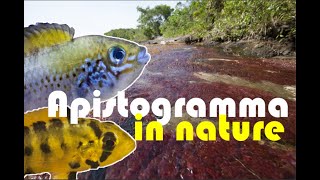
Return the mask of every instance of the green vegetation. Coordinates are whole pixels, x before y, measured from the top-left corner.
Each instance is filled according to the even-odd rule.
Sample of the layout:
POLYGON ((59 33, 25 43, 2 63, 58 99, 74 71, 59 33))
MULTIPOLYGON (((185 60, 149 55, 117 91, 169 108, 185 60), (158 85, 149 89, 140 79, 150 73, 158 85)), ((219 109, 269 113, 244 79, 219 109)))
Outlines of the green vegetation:
POLYGON ((209 35, 214 38, 229 39, 233 40, 243 38, 260 38, 264 39, 266 38, 279 39, 288 38, 292 39, 295 38, 295 32, 296 28, 295 21, 295 0, 257 0, 243 1, 229 0, 224 3, 224 8, 216 22, 214 27, 209 35))
POLYGON ((174 37, 186 35, 190 35, 197 38, 205 39, 211 41, 221 41, 245 39, 270 39, 295 41, 296 29, 295 21, 296 21, 296 0, 189 0, 186 2, 178 2, 174 10, 166 5, 160 5, 153 8, 146 7, 146 9, 137 6, 137 10, 141 13, 138 21, 140 24, 137 29, 121 29, 109 31, 106 35, 121 37, 136 41, 143 41, 148 39, 152 39, 158 36, 170 37, 174 37))
POLYGON ((124 29, 120 28, 122 29, 115 29, 110 31, 104 34, 107 36, 111 36, 118 37, 130 40, 137 42, 140 42, 145 41, 149 39, 148 37, 144 35, 143 31, 140 29, 136 29, 132 28, 124 29))
POLYGON ((192 0, 185 4, 177 4, 175 11, 173 13, 164 24, 160 27, 161 31, 165 37, 168 37, 184 35, 192 35, 196 37, 200 37, 211 40, 218 40, 223 41, 228 40, 251 39, 249 38, 264 39, 270 38, 279 40, 284 39, 294 41, 296 29, 295 20, 295 7, 296 3, 295 0, 214 0, 192 0))
POLYGON ((176 9, 173 13, 168 19, 161 27, 161 31, 164 35, 166 37, 178 36, 183 35, 193 35, 199 37, 205 37, 208 32, 213 28, 214 20, 220 10, 221 12, 222 0, 216 1, 211 1, 205 0, 199 1, 193 0, 186 4, 179 3, 176 5, 176 9))
POLYGON ((170 8, 170 6, 164 5, 159 5, 153 8, 151 8, 147 7, 146 9, 140 8, 142 7, 137 7, 137 12, 138 10, 141 14, 138 20, 139 24, 138 28, 134 29, 133 28, 125 29, 114 29, 104 34, 108 36, 113 36, 128 39, 133 41, 140 42, 145 41, 149 39, 152 39, 158 36, 161 36, 162 34, 160 30, 160 26, 166 21, 173 11, 174 9, 170 8))
POLYGON ((159 5, 151 9, 148 6, 146 9, 140 8, 142 7, 137 7, 137 10, 141 13, 139 18, 138 21, 140 23, 139 27, 144 33, 148 38, 152 39, 158 36, 161 36, 162 34, 160 30, 160 26, 166 21, 173 11, 175 9, 170 8, 170 6, 164 5, 159 5))

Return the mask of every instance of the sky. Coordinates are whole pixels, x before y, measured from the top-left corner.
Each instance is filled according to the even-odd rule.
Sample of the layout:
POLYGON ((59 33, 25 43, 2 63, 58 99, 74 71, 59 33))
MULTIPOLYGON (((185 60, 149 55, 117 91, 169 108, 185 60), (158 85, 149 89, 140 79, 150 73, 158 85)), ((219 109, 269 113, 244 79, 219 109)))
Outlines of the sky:
POLYGON ((45 22, 63 24, 67 24, 75 29, 75 37, 86 35, 103 35, 104 33, 113 29, 122 28, 135 28, 138 24, 137 20, 140 14, 136 9, 137 5, 144 8, 148 6, 152 8, 153 7, 160 4, 165 4, 174 8, 179 1, 24 1, 24 25, 25 27, 38 22, 45 22))

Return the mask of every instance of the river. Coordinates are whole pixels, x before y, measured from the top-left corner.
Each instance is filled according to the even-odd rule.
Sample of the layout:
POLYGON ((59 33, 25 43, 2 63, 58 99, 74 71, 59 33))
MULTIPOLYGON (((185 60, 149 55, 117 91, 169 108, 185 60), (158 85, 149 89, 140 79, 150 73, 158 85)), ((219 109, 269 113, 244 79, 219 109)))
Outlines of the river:
MULTIPOLYGON (((245 179, 253 178, 258 179, 293 179, 296 175, 296 150, 295 146, 296 126, 296 59, 284 58, 255 58, 226 55, 216 48, 181 44, 162 45, 156 44, 147 46, 152 58, 142 75, 126 92, 129 102, 134 98, 142 97, 151 102, 155 99, 161 97, 168 99, 172 105, 179 98, 183 97, 187 99, 197 97, 203 99, 208 104, 211 99, 216 97, 223 98, 229 97, 238 102, 245 97, 252 98, 260 97, 267 102, 276 97, 284 98, 287 102, 289 107, 289 117, 278 119, 284 125, 285 129, 280 141, 272 142, 264 138, 260 142, 248 140, 241 142, 235 140, 223 141, 219 138, 213 142, 204 142, 199 140, 179 142, 175 141, 174 125, 183 120, 188 120, 192 122, 200 122, 202 118, 192 118, 184 114, 183 118, 172 118, 165 127, 164 142, 153 142, 142 141, 138 142, 136 151, 121 162, 98 172, 93 171, 78 175, 79 179, 97 177, 97 174, 107 179, 218 179, 232 179, 236 178, 245 179)), ((116 114, 111 118, 107 118, 118 123, 132 134, 132 117, 124 118, 116 114)), ((151 113, 142 120, 148 122, 155 119, 155 115, 151 113)), ((267 114, 263 120, 268 122, 274 119, 271 115, 267 114)), ((243 120, 243 118, 233 118, 229 120, 243 120)), ((208 119, 215 122, 214 118, 208 119)))

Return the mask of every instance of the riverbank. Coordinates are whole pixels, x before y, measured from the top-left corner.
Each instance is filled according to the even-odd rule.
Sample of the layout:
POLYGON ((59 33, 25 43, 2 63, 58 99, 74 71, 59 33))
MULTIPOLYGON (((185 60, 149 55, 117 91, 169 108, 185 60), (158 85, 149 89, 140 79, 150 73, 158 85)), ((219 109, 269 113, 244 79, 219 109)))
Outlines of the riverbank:
POLYGON ((229 41, 225 42, 203 41, 202 39, 198 39, 190 36, 181 36, 183 37, 169 38, 159 37, 153 40, 150 40, 142 43, 146 45, 153 44, 167 45, 168 44, 188 44, 204 46, 209 47, 213 47, 220 50, 221 52, 229 55, 238 56, 257 58, 267 58, 290 59, 295 59, 296 57, 295 43, 289 42, 282 42, 274 40, 261 40, 253 39, 249 40, 229 41))

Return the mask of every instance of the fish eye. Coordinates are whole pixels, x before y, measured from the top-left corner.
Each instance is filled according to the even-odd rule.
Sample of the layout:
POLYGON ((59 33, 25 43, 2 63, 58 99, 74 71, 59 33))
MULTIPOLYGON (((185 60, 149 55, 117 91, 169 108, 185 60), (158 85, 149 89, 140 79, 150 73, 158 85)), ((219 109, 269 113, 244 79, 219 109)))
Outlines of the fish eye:
POLYGON ((122 63, 126 55, 126 53, 124 49, 119 47, 113 47, 109 49, 109 56, 112 63, 118 65, 122 63))

